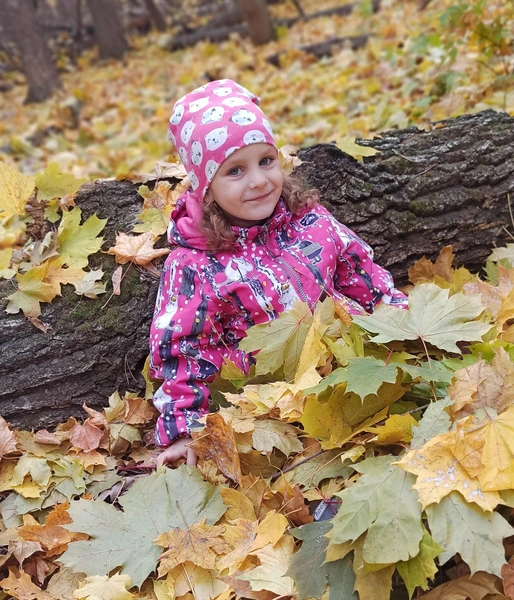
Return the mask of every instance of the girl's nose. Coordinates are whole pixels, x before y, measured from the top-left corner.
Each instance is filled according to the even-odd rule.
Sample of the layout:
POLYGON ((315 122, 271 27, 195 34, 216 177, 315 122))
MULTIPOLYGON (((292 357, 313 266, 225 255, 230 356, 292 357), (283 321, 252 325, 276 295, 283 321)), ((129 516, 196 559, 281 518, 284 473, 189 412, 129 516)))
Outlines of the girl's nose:
POLYGON ((252 170, 251 175, 249 186, 251 188, 255 188, 259 187, 263 185, 268 181, 266 175, 261 168, 257 168, 252 170))

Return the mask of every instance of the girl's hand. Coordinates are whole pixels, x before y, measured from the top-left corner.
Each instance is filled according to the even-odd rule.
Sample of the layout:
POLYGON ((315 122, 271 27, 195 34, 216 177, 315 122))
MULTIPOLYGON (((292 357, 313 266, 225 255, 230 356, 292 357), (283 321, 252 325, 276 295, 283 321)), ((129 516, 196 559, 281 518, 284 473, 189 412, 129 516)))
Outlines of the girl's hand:
POLYGON ((177 461, 181 458, 186 458, 186 465, 196 465, 197 461, 197 455, 188 445, 191 441, 191 437, 186 437, 182 438, 179 438, 175 441, 161 453, 157 456, 156 461, 157 468, 165 464, 177 461))

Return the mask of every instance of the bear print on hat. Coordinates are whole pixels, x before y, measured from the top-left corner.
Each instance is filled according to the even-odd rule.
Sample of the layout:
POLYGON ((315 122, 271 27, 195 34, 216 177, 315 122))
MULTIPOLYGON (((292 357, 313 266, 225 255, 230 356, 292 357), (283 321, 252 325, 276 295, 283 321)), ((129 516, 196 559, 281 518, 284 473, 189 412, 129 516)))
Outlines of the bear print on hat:
POLYGON ((190 187, 185 194, 192 196, 198 201, 202 201, 209 186, 217 171, 226 158, 237 150, 250 144, 264 142, 276 148, 271 128, 264 114, 259 107, 259 98, 234 81, 224 79, 206 84, 185 95, 176 102, 169 124, 168 139, 176 146, 180 157, 188 172, 190 187))

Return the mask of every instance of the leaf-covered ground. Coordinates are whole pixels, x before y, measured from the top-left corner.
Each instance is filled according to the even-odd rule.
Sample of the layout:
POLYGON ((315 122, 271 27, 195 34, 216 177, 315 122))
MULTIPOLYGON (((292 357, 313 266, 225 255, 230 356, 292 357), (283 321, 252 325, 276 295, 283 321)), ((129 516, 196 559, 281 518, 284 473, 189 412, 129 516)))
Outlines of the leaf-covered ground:
MULTIPOLYGON (((166 140, 167 124, 175 99, 206 81, 204 76, 235 78, 263 98, 262 106, 274 128, 279 144, 308 145, 336 140, 347 135, 366 137, 389 128, 424 125, 432 121, 488 108, 514 111, 513 44, 514 5, 510 2, 433 0, 421 11, 415 0, 382 0, 379 13, 372 14, 369 0, 357 0, 354 11, 348 16, 333 16, 295 24, 292 28, 279 30, 279 40, 258 48, 236 38, 218 45, 203 42, 191 48, 171 53, 162 48, 169 37, 155 35, 131 41, 134 49, 124 62, 99 63, 94 51, 86 53, 63 77, 64 89, 52 99, 40 105, 22 106, 27 89, 21 84, 0 96, 0 154, 3 160, 17 162, 25 173, 41 172, 51 160, 57 162, 63 171, 82 177, 111 177, 118 174, 150 171, 157 161, 166 159, 170 148, 166 140), (319 60, 295 50, 301 45, 323 41, 330 37, 354 36, 370 33, 368 44, 359 50, 342 49, 333 56, 319 60), (283 50, 280 69, 269 65, 265 58, 283 50)), ((301 0, 306 14, 341 4, 335 0, 301 0)), ((296 15, 293 3, 289 1, 270 7, 280 17, 296 15)), ((10 74, 17 82, 24 82, 21 74, 10 74)))
MULTIPOLYGON (((113 393, 104 412, 91 411, 83 424, 72 419, 50 432, 14 431, 0 421, 1 597, 22 600, 127 600, 131 598, 199 600, 299 598, 381 600, 418 597, 427 589, 426 598, 514 599, 514 327, 514 245, 496 249, 479 277, 452 267, 452 250, 445 247, 435 265, 424 259, 410 269, 409 311, 382 306, 374 315, 353 318, 329 298, 312 313, 301 303, 272 323, 250 329, 244 348, 258 349, 264 336, 274 344, 258 354, 252 381, 227 364, 212 389, 218 406, 192 444, 200 459, 197 467, 154 470, 152 381, 140 397, 113 393), (330 520, 313 522, 324 507, 330 520)), ((1 136, 7 164, 0 164, 0 276, 13 282, 7 312, 21 312, 42 330, 41 303, 52 302, 66 284, 92 302, 123 285, 123 272, 133 263, 156 272, 154 261, 164 252, 154 248, 178 193, 165 182, 138 188, 144 201, 139 223, 132 232, 121 232, 110 250, 120 265, 107 287, 102 269, 89 270, 87 257, 101 249, 104 221, 93 216, 84 222, 73 197, 85 177, 149 172, 169 151, 163 135, 174 99, 201 82, 203 72, 238 79, 262 96, 281 143, 309 144, 437 119, 492 106, 514 110, 512 86, 512 3, 459 3, 433 0, 421 13, 413 2, 383 2, 381 12, 372 17, 364 2, 349 16, 298 24, 276 42, 258 50, 235 39, 217 48, 207 43, 172 55, 156 47, 155 39, 140 40, 125 64, 98 65, 89 54, 75 73, 66 74, 64 92, 39 107, 19 107, 25 91, 20 85, 1 99, 1 136), (263 60, 275 51, 337 35, 374 32, 366 48, 355 53, 345 50, 320 62, 289 49, 279 71, 263 60), (43 240, 31 239, 32 218, 55 223, 43 240)), ((301 1, 308 12, 336 4, 301 1)), ((291 3, 274 6, 281 15, 294 13, 291 3)))

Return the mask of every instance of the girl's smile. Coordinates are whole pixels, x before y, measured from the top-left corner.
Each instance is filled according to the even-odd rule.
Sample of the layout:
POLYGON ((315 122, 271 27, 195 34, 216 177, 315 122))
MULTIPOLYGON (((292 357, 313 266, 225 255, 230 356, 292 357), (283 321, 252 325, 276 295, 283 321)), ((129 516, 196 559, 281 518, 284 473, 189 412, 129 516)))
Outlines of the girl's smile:
POLYGON ((272 214, 282 193, 283 177, 278 158, 277 150, 271 145, 264 143, 254 143, 239 149, 227 158, 217 172, 207 192, 207 199, 216 202, 223 212, 231 225, 247 228, 260 223, 272 214))

